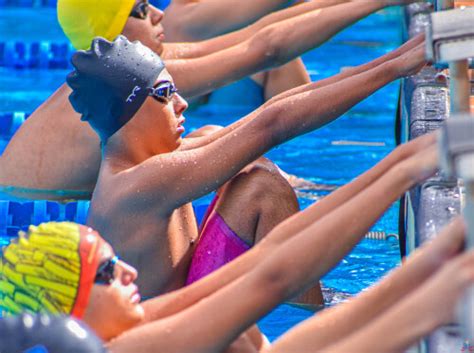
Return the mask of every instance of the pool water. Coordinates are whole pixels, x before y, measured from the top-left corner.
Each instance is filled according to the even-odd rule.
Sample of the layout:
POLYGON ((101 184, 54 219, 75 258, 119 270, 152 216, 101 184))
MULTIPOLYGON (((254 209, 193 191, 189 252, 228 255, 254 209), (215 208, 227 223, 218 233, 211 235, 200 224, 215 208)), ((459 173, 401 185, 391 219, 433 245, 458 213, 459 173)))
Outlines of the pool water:
MULTIPOLYGON (((287 172, 320 184, 338 186, 345 184, 375 164, 394 148, 394 124, 398 95, 398 82, 389 85, 355 107, 346 115, 318 131, 303 136, 272 150, 267 156, 287 172)), ((354 66, 368 61, 391 50, 400 43, 401 14, 396 9, 375 14, 344 31, 323 46, 302 56, 313 81, 338 73, 342 67, 354 66)), ((332 271, 323 278, 324 285, 337 293, 355 294, 368 287, 399 263, 399 250, 397 241, 384 241, 364 240, 332 271)), ((0 114, 10 112, 21 112, 30 113, 64 82, 68 69, 19 69, 4 63, 6 67, 0 67, 0 114)), ((56 23, 55 11, 51 8, 0 8, 0 46, 12 41, 29 43, 37 41, 65 42, 64 36, 56 23), (18 15, 26 25, 16 26, 18 15)), ((227 124, 244 115, 251 107, 234 105, 218 106, 207 105, 187 114, 187 127, 189 131, 206 124, 227 124)), ((273 339, 295 324, 311 315, 308 311, 283 304, 259 323, 266 334, 273 339)), ((398 233, 398 208, 395 204, 377 223, 373 229, 390 233, 398 233)), ((318 198, 325 196, 329 191, 306 191, 304 197, 299 198, 301 207, 305 208, 318 198)), ((0 134, 0 153, 9 140, 0 134)), ((0 235, 0 242, 7 240, 0 235)))

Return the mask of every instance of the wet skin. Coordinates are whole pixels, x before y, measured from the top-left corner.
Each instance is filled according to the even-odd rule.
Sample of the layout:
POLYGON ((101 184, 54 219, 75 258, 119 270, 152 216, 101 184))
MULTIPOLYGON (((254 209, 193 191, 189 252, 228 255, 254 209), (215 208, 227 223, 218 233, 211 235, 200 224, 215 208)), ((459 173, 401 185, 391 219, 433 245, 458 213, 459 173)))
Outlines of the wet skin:
MULTIPOLYGON (((241 34, 221 37, 200 43, 163 43, 161 20, 163 13, 152 6, 149 17, 143 21, 131 17, 124 27, 124 33, 130 36, 132 40, 139 39, 161 53, 181 92, 187 97, 204 94, 216 88, 272 66, 285 63, 301 54, 305 51, 320 44, 353 22, 381 8, 387 6, 385 2, 362 2, 355 4, 350 3, 326 8, 322 10, 312 10, 303 16, 296 16, 290 21, 283 21, 250 34, 241 34), (284 33, 296 36, 300 40, 281 41, 281 37, 284 33), (292 43, 290 50, 282 50, 292 43), (242 52, 248 53, 243 57, 242 52), (290 27, 295 29, 289 32, 290 27)), ((18 197, 66 200, 73 198, 78 199, 89 199, 96 182, 100 163, 100 146, 98 138, 86 123, 80 121, 80 115, 74 112, 68 101, 70 89, 63 85, 41 106, 35 111, 14 136, 0 158, 0 184, 8 188, 0 188, 0 192, 7 192, 18 197)), ((312 2, 296 6, 311 6, 312 2)))
MULTIPOLYGON (((193 248, 198 236, 198 230, 190 201, 220 187, 270 148, 292 137, 315 129, 336 118, 351 106, 394 79, 417 71, 424 65, 423 44, 415 41, 394 54, 388 54, 378 62, 367 64, 371 69, 360 68, 360 74, 342 73, 341 77, 348 75, 346 79, 319 88, 318 82, 306 86, 300 93, 286 97, 211 135, 196 139, 182 139, 182 116, 187 106, 186 102, 176 93, 168 103, 159 102, 149 96, 135 116, 120 130, 110 138, 103 151, 103 161, 96 189, 93 196, 88 223, 103 234, 109 240, 120 255, 139 269, 142 275, 139 283, 145 295, 153 295, 179 287, 184 283, 193 248)), ((165 69, 156 81, 173 80, 165 69)), ((248 216, 243 208, 242 217, 248 216)))
MULTIPOLYGON (((114 271, 113 278, 110 284, 94 284, 91 291, 87 308, 82 319, 99 337, 107 343, 111 341, 114 346, 113 339, 120 336, 128 331, 148 322, 147 314, 147 310, 153 311, 154 304, 151 301, 144 306, 140 303, 141 298, 138 286, 135 283, 139 274, 136 269, 120 259, 114 266, 114 271)), ((243 348, 245 352, 251 352, 259 347, 263 347, 266 343, 264 338, 256 326, 255 326, 243 333, 231 344, 227 352, 241 352, 243 348)), ((103 263, 115 256, 113 248, 107 243, 103 243, 100 252, 99 264, 103 263)), ((159 301, 160 297, 153 300, 159 301)))
MULTIPOLYGON (((163 209, 156 205, 147 209, 137 209, 135 205, 127 202, 129 189, 117 194, 114 180, 120 173, 139 168, 140 163, 155 155, 171 153, 181 147, 184 121, 183 114, 188 105, 179 94, 174 94, 169 102, 161 102, 149 96, 132 120, 127 123, 119 132, 111 137, 103 151, 104 156, 96 188, 93 195, 88 224, 106 236, 121 257, 141 270, 141 274, 138 282, 145 296, 149 296, 179 288, 184 284, 193 248, 193 243, 199 236, 192 204, 187 204, 174 210, 170 213, 165 213, 169 206, 166 202, 167 195, 163 195, 163 209), (133 149, 125 147, 133 145, 133 149)), ((173 81, 165 69, 155 82, 173 81)), ((178 158, 173 163, 180 163, 178 158)))
MULTIPOLYGON (((322 275, 338 262, 363 236, 366 230, 402 193, 435 173, 438 163, 434 133, 399 147, 376 166, 319 203, 313 205, 276 229, 268 238, 274 245, 266 248, 260 245, 201 281, 168 295, 145 302, 141 308, 134 299, 136 271, 122 263, 118 263, 112 284, 117 283, 114 289, 95 286, 90 298, 90 306, 104 306, 104 314, 115 309, 111 303, 116 303, 116 310, 125 317, 128 324, 105 331, 114 315, 105 316, 96 332, 108 342, 110 337, 117 337, 106 344, 112 352, 129 352, 133 349, 146 352, 222 352, 234 341, 231 352, 276 352, 307 351, 308 346, 320 351, 335 343, 346 343, 345 349, 335 349, 330 352, 351 351, 351 347, 362 344, 364 353, 373 346, 372 342, 390 347, 380 351, 403 351, 398 348, 412 342, 441 324, 451 321, 456 302, 465 288, 472 284, 474 252, 455 259, 442 271, 436 271, 461 250, 463 241, 463 227, 459 219, 428 246, 424 248, 380 283, 353 300, 316 316, 283 337, 272 347, 263 348, 254 342, 251 335, 239 336, 242 331, 283 300, 322 275), (365 326, 385 316, 384 324, 390 326, 382 332, 398 333, 379 343, 380 332, 347 342, 365 326), (419 311, 432 318, 423 321, 421 333, 414 329, 409 324, 397 324, 409 316, 409 323, 420 322, 419 311), (350 229, 339 219, 355 219, 350 229), (439 304, 447 302, 449 306, 439 314, 439 304), (407 327, 411 334, 398 334, 399 330, 407 327), (435 278, 422 284, 434 272, 435 278), (221 315, 224 306, 227 315, 221 315), (367 211, 360 215, 360 208, 367 211), (415 298, 410 294, 418 292, 415 298)), ((93 327, 98 326, 96 321, 101 319, 90 309, 84 320, 93 327)), ((112 257, 113 253, 108 244, 102 247, 102 262, 112 257)))

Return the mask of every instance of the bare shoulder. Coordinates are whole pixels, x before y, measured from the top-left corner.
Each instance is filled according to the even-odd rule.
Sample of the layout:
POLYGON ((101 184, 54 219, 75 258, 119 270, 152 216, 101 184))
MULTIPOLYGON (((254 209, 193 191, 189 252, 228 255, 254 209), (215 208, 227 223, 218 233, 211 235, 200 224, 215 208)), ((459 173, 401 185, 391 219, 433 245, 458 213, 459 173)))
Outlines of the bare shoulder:
POLYGON ((165 188, 167 184, 163 177, 160 176, 158 171, 163 165, 158 157, 146 161, 130 168, 125 168, 114 174, 105 168, 101 172, 92 198, 91 211, 99 214, 108 213, 120 213, 152 207, 157 212, 166 209, 166 192, 165 188), (157 195, 164 195, 158 198, 157 195))

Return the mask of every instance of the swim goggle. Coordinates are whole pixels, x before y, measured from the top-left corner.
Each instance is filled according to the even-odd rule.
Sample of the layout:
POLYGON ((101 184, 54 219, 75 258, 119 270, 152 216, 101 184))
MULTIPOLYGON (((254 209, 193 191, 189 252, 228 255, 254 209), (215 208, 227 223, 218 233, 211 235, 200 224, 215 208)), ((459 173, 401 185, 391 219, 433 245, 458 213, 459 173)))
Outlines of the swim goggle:
POLYGON ((168 81, 162 81, 157 83, 154 87, 150 88, 149 89, 148 95, 153 97, 155 99, 161 103, 167 103, 170 101, 174 94, 178 92, 177 88, 175 86, 172 82, 168 81))
POLYGON ((149 11, 149 4, 148 0, 142 0, 142 1, 135 5, 132 10, 129 16, 132 17, 143 20, 147 18, 149 11))
POLYGON ((98 268, 94 282, 94 283, 104 285, 109 285, 114 281, 115 275, 114 277, 115 267, 116 263, 120 260, 118 256, 115 256, 111 258, 102 263, 98 268))

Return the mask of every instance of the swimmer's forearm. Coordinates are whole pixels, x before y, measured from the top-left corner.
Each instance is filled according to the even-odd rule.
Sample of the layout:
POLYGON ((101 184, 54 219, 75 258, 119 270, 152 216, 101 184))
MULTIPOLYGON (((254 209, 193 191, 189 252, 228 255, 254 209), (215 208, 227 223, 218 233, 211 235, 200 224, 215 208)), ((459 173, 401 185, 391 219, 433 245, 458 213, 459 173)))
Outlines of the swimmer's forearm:
POLYGON ((185 37, 192 41, 202 40, 240 29, 268 14, 274 11, 282 9, 285 6, 289 5, 290 0, 266 0, 252 1, 243 3, 239 0, 225 0, 223 1, 208 1, 192 2, 186 5, 181 9, 179 22, 182 33, 185 37))
POLYGON ((309 12, 264 28, 247 40, 243 42, 207 56, 186 60, 175 60, 175 62, 167 62, 168 69, 175 78, 175 82, 185 97, 191 97, 204 94, 224 85, 262 70, 282 65, 299 56, 309 50, 320 45, 343 29, 360 19, 379 9, 385 7, 384 3, 379 1, 359 1, 347 3, 309 12))
POLYGON ((364 328, 350 337, 338 344, 332 345, 328 348, 319 352, 323 353, 339 353, 343 352, 364 353, 373 352, 396 353, 403 353, 418 340, 436 328, 433 324, 432 320, 428 320, 419 314, 417 304, 404 306, 395 312, 384 315, 380 319, 376 320, 377 326, 371 325, 367 328, 364 328))
POLYGON ((403 265, 392 272, 377 284, 348 302, 323 311, 287 334, 275 343, 273 353, 291 351, 310 351, 306 348, 321 349, 346 338, 360 328, 363 327, 383 313, 418 287, 435 272, 449 259, 457 253, 462 245, 463 233, 464 226, 459 218, 442 231, 434 242, 419 249, 407 259, 403 265), (318 336, 314 334, 317 330, 318 336), (352 320, 347 320, 348 316, 352 320))
POLYGON ((309 83, 295 88, 282 93, 267 101, 264 105, 264 107, 268 106, 280 100, 294 95, 330 85, 339 81, 372 69, 393 59, 413 48, 424 40, 424 35, 420 35, 406 43, 403 46, 369 62, 352 68, 345 69, 340 73, 330 77, 314 82, 309 83))
POLYGON ((439 293, 427 293, 421 289, 413 291, 403 299, 367 325, 340 343, 323 350, 324 353, 355 352, 379 352, 402 353, 424 336, 431 332, 442 324, 440 317, 430 304, 431 298, 426 298, 426 294, 436 296, 442 295, 439 293))
POLYGON ((297 235, 285 242, 283 246, 277 249, 271 256, 275 261, 278 257, 281 264, 273 263, 272 268, 268 267, 268 271, 281 271, 281 285, 292 295, 297 294, 302 287, 312 284, 339 262, 360 240, 364 234, 368 231, 377 218, 404 192, 414 185, 414 181, 410 174, 401 165, 397 165, 369 187, 329 214, 307 227, 297 235), (365 210, 362 216, 360 210, 365 210), (300 271, 304 268, 309 271, 300 271))
POLYGON ((350 25, 376 11, 386 7, 385 3, 381 1, 355 1, 347 3, 341 4, 309 12, 293 18, 266 27, 255 35, 257 43, 260 39, 268 47, 267 52, 275 52, 275 65, 281 65, 309 50, 318 46, 325 42, 342 30, 350 25))
POLYGON ((264 239, 264 242, 270 242, 273 244, 281 244, 286 240, 325 216, 350 200, 364 190, 381 177, 397 164, 413 155, 424 148, 431 145, 435 142, 435 134, 429 134, 413 140, 403 145, 399 146, 391 153, 369 170, 356 178, 351 182, 339 188, 321 200, 313 204, 309 207, 286 220, 276 227, 271 234, 264 239))
POLYGON ((306 13, 330 6, 348 2, 349 0, 329 0, 325 1, 312 1, 308 2, 269 14, 248 27, 214 38, 191 44, 186 46, 185 50, 180 52, 180 58, 193 58, 208 55, 241 43, 255 35, 266 27, 277 23, 281 21, 287 20, 300 15, 306 13))
POLYGON ((354 76, 325 87, 308 92, 303 93, 280 101, 267 109, 274 109, 279 112, 272 117, 273 135, 276 139, 275 144, 279 144, 297 136, 307 133, 323 126, 341 116, 355 105, 387 84, 400 77, 400 73, 398 65, 392 61, 390 61, 373 69, 354 76))

